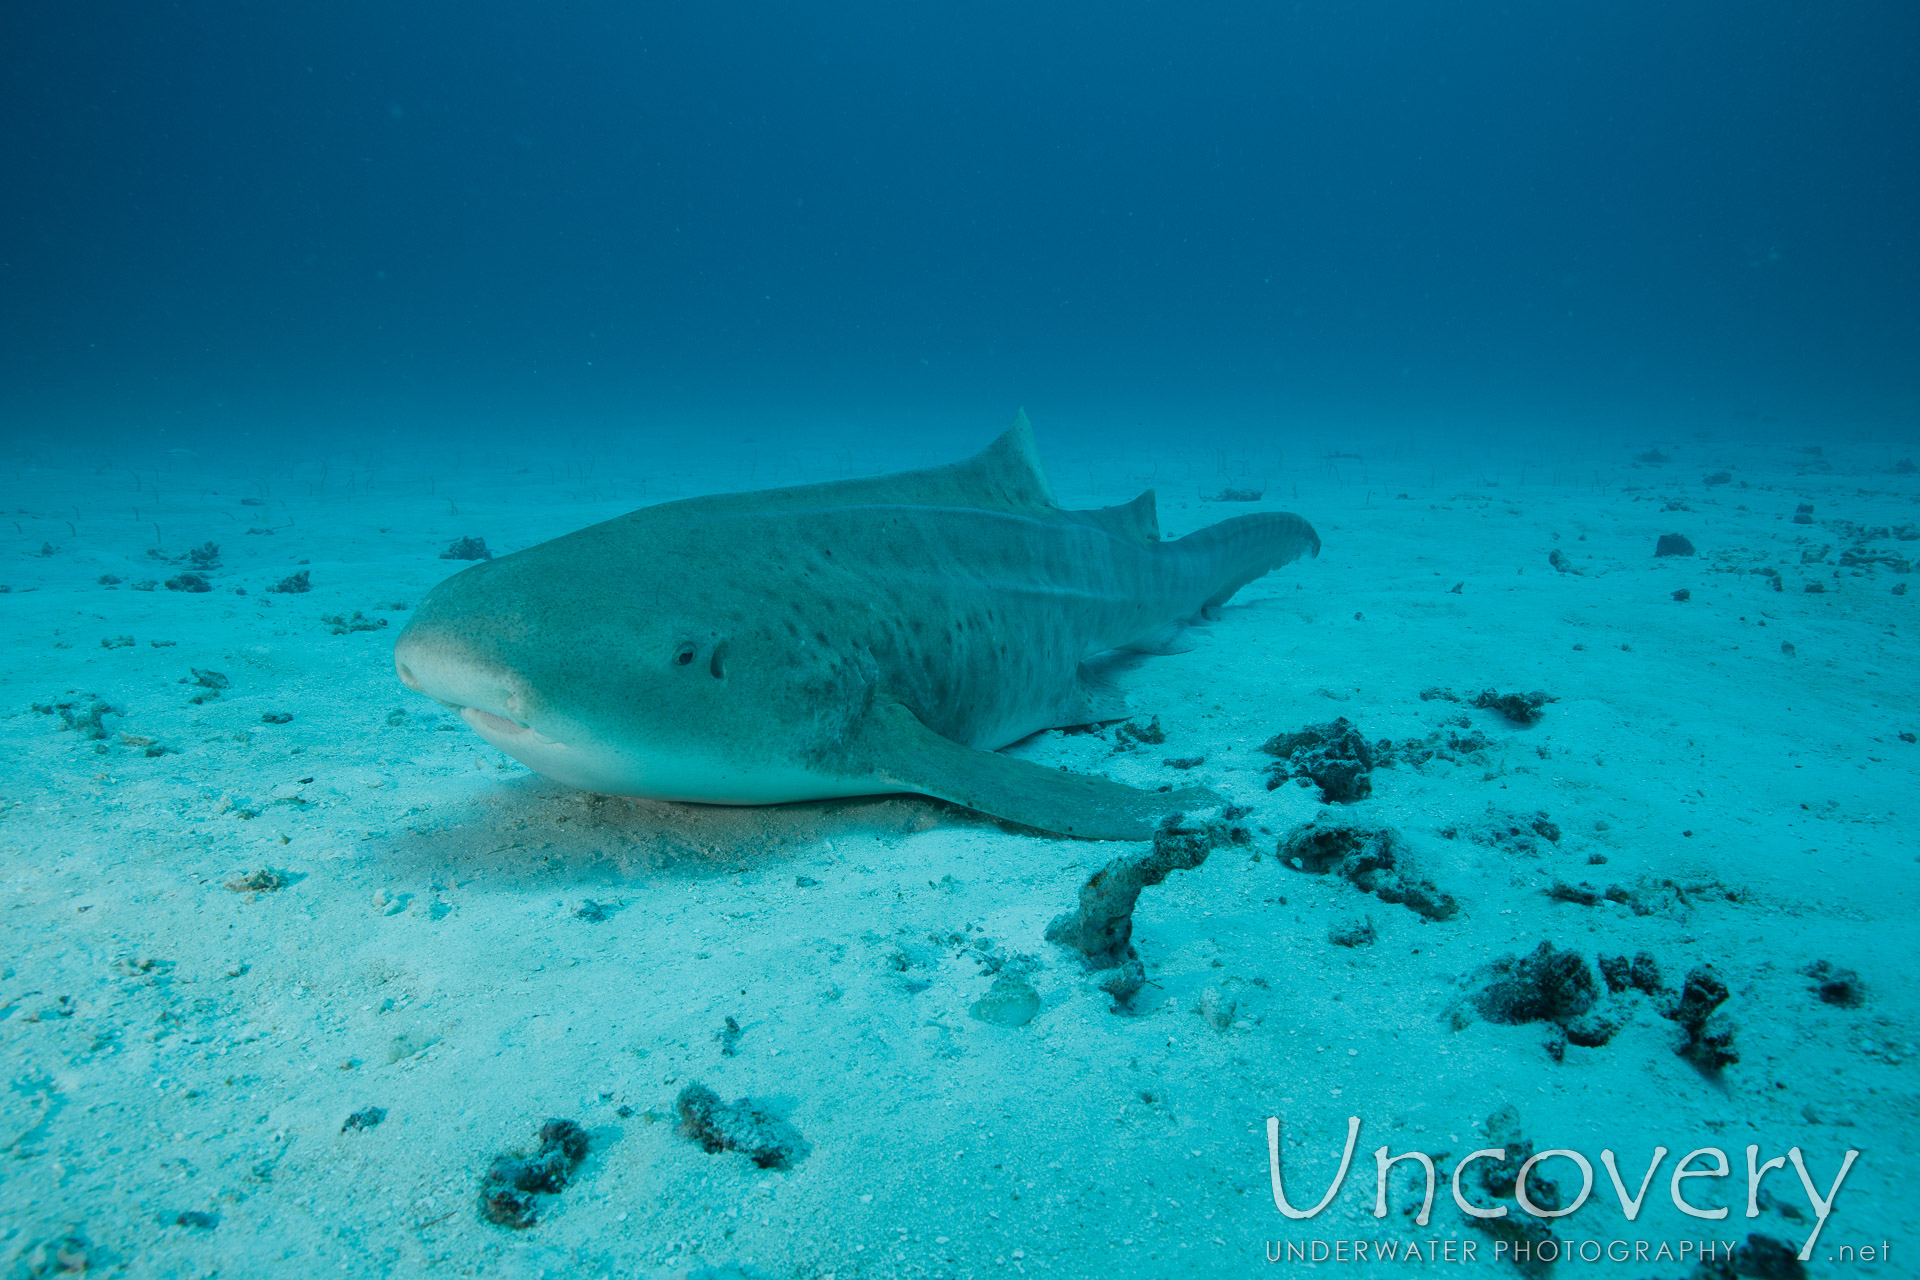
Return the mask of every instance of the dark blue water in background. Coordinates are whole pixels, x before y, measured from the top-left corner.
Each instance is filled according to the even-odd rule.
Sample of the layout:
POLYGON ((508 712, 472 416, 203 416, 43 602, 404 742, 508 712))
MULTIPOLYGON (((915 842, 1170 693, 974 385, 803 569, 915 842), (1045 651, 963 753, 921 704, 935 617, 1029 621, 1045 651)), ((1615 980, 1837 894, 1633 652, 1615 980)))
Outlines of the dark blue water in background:
POLYGON ((1920 418, 1920 8, 1908 3, 1510 5, 1475 3, 770 4, 60 3, 16 0, 0 8, 0 405, 8 434, 544 428, 579 424, 967 420, 989 433, 1024 403, 1036 418, 1174 423, 1207 414, 1266 424, 1410 422, 1908 429, 1920 418))

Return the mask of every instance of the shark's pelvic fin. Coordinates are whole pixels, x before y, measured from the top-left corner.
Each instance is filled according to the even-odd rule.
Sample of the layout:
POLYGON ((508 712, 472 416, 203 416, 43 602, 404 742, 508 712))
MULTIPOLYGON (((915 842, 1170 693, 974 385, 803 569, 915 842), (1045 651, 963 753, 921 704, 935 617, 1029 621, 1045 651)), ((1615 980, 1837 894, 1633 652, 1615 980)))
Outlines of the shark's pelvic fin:
POLYGON ((1160 625, 1120 646, 1123 650, 1150 655, 1172 655, 1191 651, 1200 646, 1192 631, 1189 619, 1175 619, 1160 625))
POLYGON ((1070 705, 1060 727, 1104 723, 1128 718, 1131 712, 1127 705, 1123 691, 1096 671, 1083 664, 1077 670, 1070 705))

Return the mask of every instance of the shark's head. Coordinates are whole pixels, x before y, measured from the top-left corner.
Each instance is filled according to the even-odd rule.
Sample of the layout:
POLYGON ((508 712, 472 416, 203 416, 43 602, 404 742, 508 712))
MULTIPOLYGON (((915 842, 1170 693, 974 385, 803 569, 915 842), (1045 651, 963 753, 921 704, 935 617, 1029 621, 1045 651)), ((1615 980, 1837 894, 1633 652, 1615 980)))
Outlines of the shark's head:
POLYGON ((584 532, 471 567, 435 587, 397 639, 393 660, 401 683, 453 709, 483 739, 541 774, 582 789, 618 795, 728 803, 762 803, 819 791, 817 779, 806 778, 807 741, 826 730, 794 692, 809 681, 787 653, 771 653, 759 620, 765 603, 690 589, 667 562, 583 572, 592 546, 556 547, 596 531, 584 532))

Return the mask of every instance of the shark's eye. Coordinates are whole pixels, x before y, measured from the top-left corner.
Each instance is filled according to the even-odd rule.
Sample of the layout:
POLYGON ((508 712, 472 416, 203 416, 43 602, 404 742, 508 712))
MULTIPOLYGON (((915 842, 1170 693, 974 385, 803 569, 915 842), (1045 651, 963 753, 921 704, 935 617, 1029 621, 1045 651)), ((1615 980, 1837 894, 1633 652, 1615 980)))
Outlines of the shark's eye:
POLYGON ((683 666, 691 665, 697 653, 697 647, 691 643, 683 643, 676 651, 674 659, 676 665, 683 666))

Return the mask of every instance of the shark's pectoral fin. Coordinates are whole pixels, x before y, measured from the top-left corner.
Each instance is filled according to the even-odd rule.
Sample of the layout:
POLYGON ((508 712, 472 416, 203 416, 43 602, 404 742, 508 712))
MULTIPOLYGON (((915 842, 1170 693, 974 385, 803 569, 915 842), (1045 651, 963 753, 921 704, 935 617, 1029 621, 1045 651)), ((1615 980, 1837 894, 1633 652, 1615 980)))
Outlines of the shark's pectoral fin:
POLYGON ((1036 829, 1084 839, 1143 840, 1149 838, 1163 815, 1219 806, 1221 797, 1203 787, 1160 793, 1142 791, 1100 778, 1068 773, 1001 754, 969 748, 933 732, 898 703, 877 703, 861 722, 853 754, 877 778, 900 789, 934 797, 1036 829))

